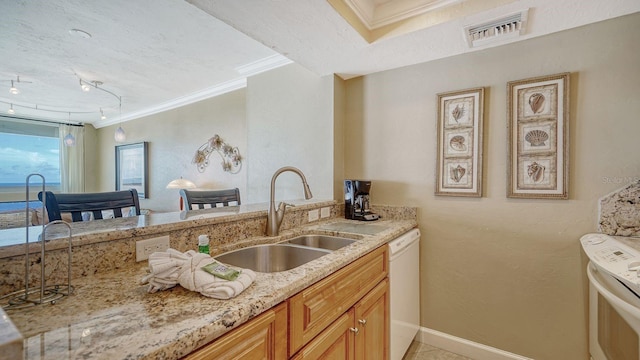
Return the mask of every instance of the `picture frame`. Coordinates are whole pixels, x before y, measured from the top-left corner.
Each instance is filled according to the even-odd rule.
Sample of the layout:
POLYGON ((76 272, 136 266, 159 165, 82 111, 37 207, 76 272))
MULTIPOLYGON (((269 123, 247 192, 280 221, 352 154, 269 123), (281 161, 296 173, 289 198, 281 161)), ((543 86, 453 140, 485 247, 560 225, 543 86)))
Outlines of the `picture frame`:
POLYGON ((116 191, 134 188, 138 193, 139 198, 144 199, 148 197, 148 180, 147 157, 147 142, 141 142, 124 145, 119 145, 115 147, 116 183, 116 191))
POLYGON ((508 98, 507 115, 508 149, 507 198, 555 199, 569 199, 569 167, 569 89, 570 73, 559 74, 537 77, 508 82, 507 87, 508 98))
POLYGON ((468 89, 437 94, 438 107, 437 124, 437 147, 436 184, 435 195, 471 197, 482 197, 483 139, 484 87, 468 89))

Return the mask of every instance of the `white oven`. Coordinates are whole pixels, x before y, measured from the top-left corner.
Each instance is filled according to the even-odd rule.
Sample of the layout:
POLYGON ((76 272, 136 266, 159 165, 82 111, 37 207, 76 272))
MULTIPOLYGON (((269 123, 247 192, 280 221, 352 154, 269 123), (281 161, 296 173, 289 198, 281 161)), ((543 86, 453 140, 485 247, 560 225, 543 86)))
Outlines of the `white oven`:
POLYGON ((614 237, 602 234, 587 234, 580 239, 582 246, 590 261, 587 267, 587 274, 589 281, 589 351, 593 360, 640 360, 640 293, 640 238, 624 238, 614 237), (626 245, 625 241, 632 245, 636 240, 637 248, 626 245))

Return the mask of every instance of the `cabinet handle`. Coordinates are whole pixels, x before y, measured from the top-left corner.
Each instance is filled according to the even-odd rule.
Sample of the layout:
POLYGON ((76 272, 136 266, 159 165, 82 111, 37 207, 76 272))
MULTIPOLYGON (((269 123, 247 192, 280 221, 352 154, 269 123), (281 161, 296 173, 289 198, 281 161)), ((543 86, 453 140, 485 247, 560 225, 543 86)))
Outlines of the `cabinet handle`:
POLYGON ((358 322, 359 323, 364 326, 364 324, 365 326, 367 322, 366 319, 359 319, 358 322))
POLYGON ((357 335, 359 333, 359 329, 357 328, 352 327, 352 328, 349 329, 350 331, 357 335))

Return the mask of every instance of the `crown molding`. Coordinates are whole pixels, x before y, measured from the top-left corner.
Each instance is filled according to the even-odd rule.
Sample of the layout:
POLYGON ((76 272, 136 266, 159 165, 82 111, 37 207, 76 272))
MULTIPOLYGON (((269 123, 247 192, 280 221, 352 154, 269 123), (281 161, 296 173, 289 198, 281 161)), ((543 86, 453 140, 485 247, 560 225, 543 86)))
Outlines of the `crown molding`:
POLYGON ((284 56, 279 54, 275 54, 264 58, 235 68, 235 71, 244 76, 247 77, 271 70, 272 69, 286 65, 292 63, 292 61, 284 56))
POLYGON ((92 124, 96 129, 132 120, 166 111, 190 104, 213 97, 217 96, 246 87, 247 82, 246 78, 241 78, 233 80, 190 94, 159 104, 155 106, 138 111, 124 114, 119 119, 108 119, 96 121, 92 124))

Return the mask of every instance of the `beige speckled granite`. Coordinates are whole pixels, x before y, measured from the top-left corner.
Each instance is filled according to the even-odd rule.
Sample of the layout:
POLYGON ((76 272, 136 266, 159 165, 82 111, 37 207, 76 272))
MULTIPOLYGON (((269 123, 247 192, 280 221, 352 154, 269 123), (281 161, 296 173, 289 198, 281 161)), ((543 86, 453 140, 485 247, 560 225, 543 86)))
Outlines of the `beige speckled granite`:
MULTIPOLYGON (((135 263, 135 241, 160 236, 169 235, 171 248, 183 251, 196 248, 198 235, 207 234, 211 240, 211 253, 216 254, 246 245, 247 239, 257 244, 264 235, 266 224, 266 204, 257 204, 233 207, 198 210, 187 212, 159 213, 128 218, 112 219, 71 224, 73 229, 72 278, 125 268, 135 263)), ((4 294, 24 288, 25 248, 25 229, 18 229, 22 235, 22 243, 0 247, 0 296, 4 294)), ((47 250, 45 257, 46 266, 46 284, 66 283, 66 272, 68 240, 59 238, 45 242, 47 250)), ((334 201, 312 203, 298 202, 296 207, 288 209, 281 230, 308 223, 308 211, 319 207, 334 206, 334 201)), ((40 242, 30 242, 30 270, 29 274, 30 286, 39 286, 41 257, 40 252, 40 242)), ((64 226, 58 225, 62 229, 50 228, 47 232, 47 238, 52 238, 61 233, 67 234, 64 226)), ((0 240, 7 233, 14 234, 11 230, 0 230, 0 240)), ((29 239, 38 239, 37 234, 29 239)))
MULTIPOLYGON (((379 212, 386 211, 385 220, 368 223, 344 220, 336 217, 344 214, 340 204, 331 201, 316 203, 300 202, 286 213, 280 237, 265 237, 266 212, 261 205, 251 205, 233 209, 214 209, 86 223, 74 224, 72 272, 72 283, 76 288, 74 294, 53 305, 43 305, 21 310, 8 310, 9 317, 0 309, 0 316, 5 321, 0 332, 0 353, 10 359, 19 358, 23 344, 26 358, 50 359, 81 358, 99 359, 128 358, 179 358, 271 307, 385 242, 416 226, 416 208, 380 207, 379 212), (361 240, 347 247, 290 271, 270 274, 259 273, 256 282, 236 299, 229 301, 213 300, 178 287, 161 293, 148 294, 138 280, 146 273, 146 262, 135 263, 135 240, 170 234, 172 247, 182 251, 194 248, 197 235, 207 233, 212 240, 211 255, 247 246, 277 242, 308 232, 336 235, 361 240), (308 210, 331 206, 331 218, 308 224, 308 210), (22 337, 12 325, 12 320, 26 339, 22 341, 22 337)), ((0 246, 0 294, 24 288, 24 244, 0 246)), ((66 239, 47 241, 47 284, 66 282, 66 239)), ((37 285, 40 265, 39 244, 30 244, 30 279, 37 285)), ((14 236, 15 232, 0 231, 0 242, 14 236)), ((25 229, 18 229, 24 239, 25 229)))
POLYGON ((601 198, 599 204, 599 228, 601 232, 609 235, 628 236, 640 236, 640 180, 637 181, 601 198))
POLYGON ((22 310, 12 310, 7 313, 25 338, 24 344, 26 359, 69 359, 74 358, 97 359, 177 359, 204 345, 242 323, 281 302, 308 286, 390 240, 417 226, 415 219, 403 220, 385 220, 370 223, 385 228, 374 235, 366 235, 327 230, 333 228, 327 224, 348 224, 357 222, 341 219, 332 219, 328 222, 317 223, 283 231, 279 237, 266 238, 274 242, 289 238, 302 233, 317 232, 348 236, 359 241, 292 270, 276 273, 258 273, 255 283, 234 299, 227 301, 211 299, 179 287, 153 294, 148 294, 145 287, 138 282, 146 272, 146 262, 120 270, 82 277, 75 284, 76 290, 73 295, 55 305, 45 305, 22 310))

